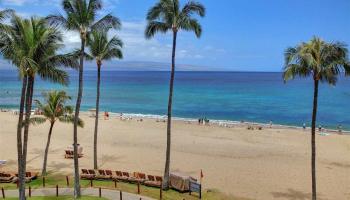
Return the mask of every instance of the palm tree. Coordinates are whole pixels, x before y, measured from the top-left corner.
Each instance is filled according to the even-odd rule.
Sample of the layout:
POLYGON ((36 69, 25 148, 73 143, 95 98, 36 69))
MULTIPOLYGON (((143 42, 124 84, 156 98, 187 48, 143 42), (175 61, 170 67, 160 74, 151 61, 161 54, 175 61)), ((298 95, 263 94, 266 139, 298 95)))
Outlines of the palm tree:
POLYGON ((98 169, 97 156, 97 146, 98 126, 99 110, 100 90, 100 80, 102 61, 105 60, 110 60, 114 58, 122 59, 123 55, 121 49, 123 45, 122 41, 117 37, 115 36, 108 40, 107 31, 94 31, 88 38, 88 45, 90 49, 90 53, 89 57, 95 59, 97 66, 97 87, 96 110, 95 124, 94 135, 94 169, 98 169))
MULTIPOLYGON (((47 93, 43 93, 45 100, 45 104, 42 104, 39 100, 35 100, 36 103, 39 110, 43 112, 43 117, 32 117, 31 122, 35 124, 40 124, 49 121, 50 125, 47 142, 44 155, 44 159, 43 163, 42 174, 44 176, 46 175, 46 171, 48 154, 50 142, 53 128, 57 120, 64 123, 74 123, 73 107, 65 105, 67 101, 71 99, 71 97, 67 95, 65 91, 52 91, 47 93)), ((83 128, 84 124, 80 118, 78 125, 83 128)))
POLYGON ((25 198, 25 176, 28 138, 30 115, 34 86, 35 76, 39 75, 42 79, 64 84, 68 83, 68 74, 64 71, 56 68, 60 66, 76 66, 75 62, 71 56, 67 55, 57 55, 57 51, 63 46, 59 43, 62 42, 62 35, 56 27, 49 27, 44 19, 32 17, 31 19, 23 19, 14 14, 12 14, 10 25, 3 25, 1 29, 0 38, 0 51, 4 58, 8 60, 14 65, 16 66, 22 78, 22 90, 20 106, 20 115, 17 130, 18 169, 19 179, 19 196, 21 200, 25 198), (25 106, 25 119, 23 122, 23 112, 25 106), (22 128, 24 125, 24 132, 22 137, 22 128))
POLYGON ((296 76, 303 77, 307 77, 311 76, 313 80, 314 89, 312 117, 311 136, 311 161, 312 183, 312 199, 316 200, 316 151, 315 134, 318 99, 319 82, 324 82, 333 85, 337 84, 337 78, 343 71, 348 76, 350 72, 350 64, 348 58, 348 51, 345 44, 338 42, 332 43, 328 43, 315 36, 312 40, 306 43, 302 43, 295 47, 288 48, 285 52, 285 64, 283 76, 285 81, 295 78, 296 76))
POLYGON ((49 15, 47 18, 51 24, 59 25, 69 30, 75 31, 79 33, 81 41, 80 57, 79 76, 79 82, 77 98, 75 109, 74 132, 73 136, 74 144, 74 192, 75 198, 79 198, 81 195, 80 191, 79 174, 79 167, 77 149, 77 130, 80 108, 83 90, 83 71, 86 41, 89 34, 92 30, 99 30, 113 28, 120 28, 121 24, 119 19, 109 14, 103 17, 99 21, 95 22, 97 11, 102 8, 102 4, 101 0, 63 0, 62 5, 66 15, 65 17, 61 15, 49 15))
POLYGON ((192 1, 188 2, 180 11, 180 5, 179 0, 161 0, 157 3, 148 11, 147 18, 148 23, 145 32, 145 37, 148 39, 152 38, 158 32, 165 33, 172 30, 173 36, 172 61, 170 83, 168 103, 168 107, 167 134, 167 141, 166 158, 164 176, 164 189, 169 189, 170 162, 171 138, 171 127, 172 105, 173 90, 175 70, 175 63, 176 43, 178 31, 182 30, 189 31, 193 31, 198 38, 200 37, 202 32, 202 28, 198 20, 192 16, 197 13, 201 17, 205 17, 205 9, 203 5, 197 2, 192 1))

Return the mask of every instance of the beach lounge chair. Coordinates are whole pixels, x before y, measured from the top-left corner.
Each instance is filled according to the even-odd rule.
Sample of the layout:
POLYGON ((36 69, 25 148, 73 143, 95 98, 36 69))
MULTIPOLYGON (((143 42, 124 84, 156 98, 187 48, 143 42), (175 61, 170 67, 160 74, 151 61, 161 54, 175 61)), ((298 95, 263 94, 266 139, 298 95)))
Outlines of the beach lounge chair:
POLYGON ((9 183, 13 181, 13 178, 16 177, 12 174, 4 172, 0 172, 0 183, 9 183))
MULTIPOLYGON (((74 151, 70 150, 65 150, 65 158, 68 159, 73 159, 74 157, 74 151)), ((83 156, 83 155, 80 151, 79 149, 78 152, 78 158, 84 157, 83 156)))
POLYGON ((65 150, 65 158, 68 159, 73 159, 74 157, 73 151, 67 150, 65 150))
POLYGON ((95 170, 91 169, 88 170, 88 171, 90 175, 92 175, 94 179, 96 177, 96 173, 95 170))
POLYGON ((115 171, 115 175, 112 175, 112 179, 114 180, 123 181, 127 181, 127 178, 124 178, 121 171, 115 171))
POLYGON ((102 180, 108 180, 112 178, 112 175, 110 175, 106 173, 106 170, 98 170, 98 173, 95 177, 95 179, 102 180))
POLYGON ((148 180, 144 181, 144 183, 143 184, 147 186, 154 187, 159 187, 157 188, 161 187, 162 181, 162 177, 150 175, 147 176, 148 180))
POLYGON ((113 175, 112 171, 110 170, 105 170, 106 174, 107 175, 112 177, 113 175))
POLYGON ((129 182, 135 183, 139 182, 140 183, 144 183, 142 182, 146 181, 146 174, 138 172, 134 172, 132 177, 131 175, 128 180, 129 180, 129 182))
POLYGON ((94 178, 94 175, 89 173, 89 170, 85 169, 80 170, 83 172, 81 174, 80 177, 82 179, 90 180, 94 178))

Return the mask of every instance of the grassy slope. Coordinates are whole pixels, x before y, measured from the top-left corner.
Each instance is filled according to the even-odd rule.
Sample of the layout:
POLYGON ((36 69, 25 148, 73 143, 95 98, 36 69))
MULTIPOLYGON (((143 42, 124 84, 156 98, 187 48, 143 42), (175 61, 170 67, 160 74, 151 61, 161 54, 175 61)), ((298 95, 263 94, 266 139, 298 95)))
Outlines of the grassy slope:
MULTIPOLYGON (((71 200, 75 199, 73 197, 63 196, 61 197, 32 197, 29 199, 34 200, 71 200)), ((80 199, 83 200, 108 200, 104 198, 93 197, 84 196, 80 199)), ((14 200, 19 198, 7 198, 4 200, 14 200)))
MULTIPOLYGON (((128 183, 120 182, 117 183, 117 188, 114 187, 114 182, 110 181, 93 181, 93 186, 97 188, 99 187, 109 189, 115 189, 130 193, 137 193, 137 185, 128 183)), ((197 193, 191 196, 187 193, 180 193, 173 190, 163 191, 163 199, 170 200, 177 200, 182 199, 191 200, 195 200, 199 199, 197 193)), ((234 197, 232 196, 228 196, 221 193, 216 190, 204 190, 203 193, 203 199, 212 200, 244 200, 241 198, 234 197)), ((54 187, 57 185, 60 187, 67 187, 66 180, 65 176, 58 175, 46 177, 45 182, 46 187, 54 187)), ((157 199, 159 199, 160 192, 159 188, 148 187, 141 185, 141 195, 151 197, 157 199)), ((26 185, 29 186, 33 189, 37 188, 41 188, 43 181, 41 177, 37 179, 26 185)), ((0 189, 2 186, 5 190, 8 189, 16 189, 16 184, 11 183, 9 184, 4 184, 0 183, 0 189)), ((81 180, 81 187, 90 187, 90 181, 86 180, 81 180)), ((70 184, 72 184, 73 180, 70 176, 70 184)), ((102 191, 102 197, 103 195, 103 189, 102 191)), ((68 197, 64 199, 69 199, 68 197)), ((69 186, 72 187, 72 185, 69 186)))

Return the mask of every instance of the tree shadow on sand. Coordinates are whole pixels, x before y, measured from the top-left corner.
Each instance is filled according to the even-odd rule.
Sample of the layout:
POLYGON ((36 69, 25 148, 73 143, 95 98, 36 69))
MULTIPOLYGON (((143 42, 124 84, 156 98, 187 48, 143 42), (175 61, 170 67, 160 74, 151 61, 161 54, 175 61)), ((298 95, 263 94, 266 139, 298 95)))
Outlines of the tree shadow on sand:
MULTIPOLYGON (((298 191, 293 189, 289 189, 285 192, 273 192, 271 193, 275 199, 280 199, 297 200, 311 200, 311 193, 305 193, 301 191, 298 191)), ((319 197, 319 193, 318 195, 318 199, 321 200, 323 199, 319 197)))
POLYGON ((107 163, 112 161, 114 162, 118 160, 119 160, 118 162, 120 163, 121 161, 120 160, 125 156, 117 156, 104 154, 103 156, 102 154, 101 161, 99 168, 100 166, 100 168, 107 164, 107 163))
MULTIPOLYGON (((33 161, 39 158, 43 158, 44 156, 44 150, 36 148, 34 149, 30 152, 30 153, 34 155, 34 156, 27 160, 27 164, 29 164, 33 161)), ((50 150, 49 154, 50 153, 56 153, 61 149, 53 149, 55 150, 50 150)))

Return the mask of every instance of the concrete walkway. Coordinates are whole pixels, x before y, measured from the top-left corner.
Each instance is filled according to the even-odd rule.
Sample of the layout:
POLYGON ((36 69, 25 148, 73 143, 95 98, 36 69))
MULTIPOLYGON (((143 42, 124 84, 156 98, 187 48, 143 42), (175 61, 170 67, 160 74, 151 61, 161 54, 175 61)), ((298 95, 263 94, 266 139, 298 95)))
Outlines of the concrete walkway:
MULTIPOLYGON (((56 188, 41 188, 39 189, 32 189, 31 194, 33 197, 36 196, 56 196, 56 188)), ((102 197, 112 200, 120 200, 120 191, 117 190, 101 189, 102 197)), ((134 194, 123 192, 122 195, 122 199, 125 200, 153 200, 155 199, 134 194)), ((85 196, 94 196, 98 197, 99 195, 99 189, 97 188, 81 188, 82 195, 85 196)), ((73 188, 59 188, 59 196, 73 196, 74 192, 73 188)), ((18 197, 18 190, 5 190, 5 196, 8 197, 18 197)), ((28 188, 26 191, 27 197, 28 195, 28 188)))

